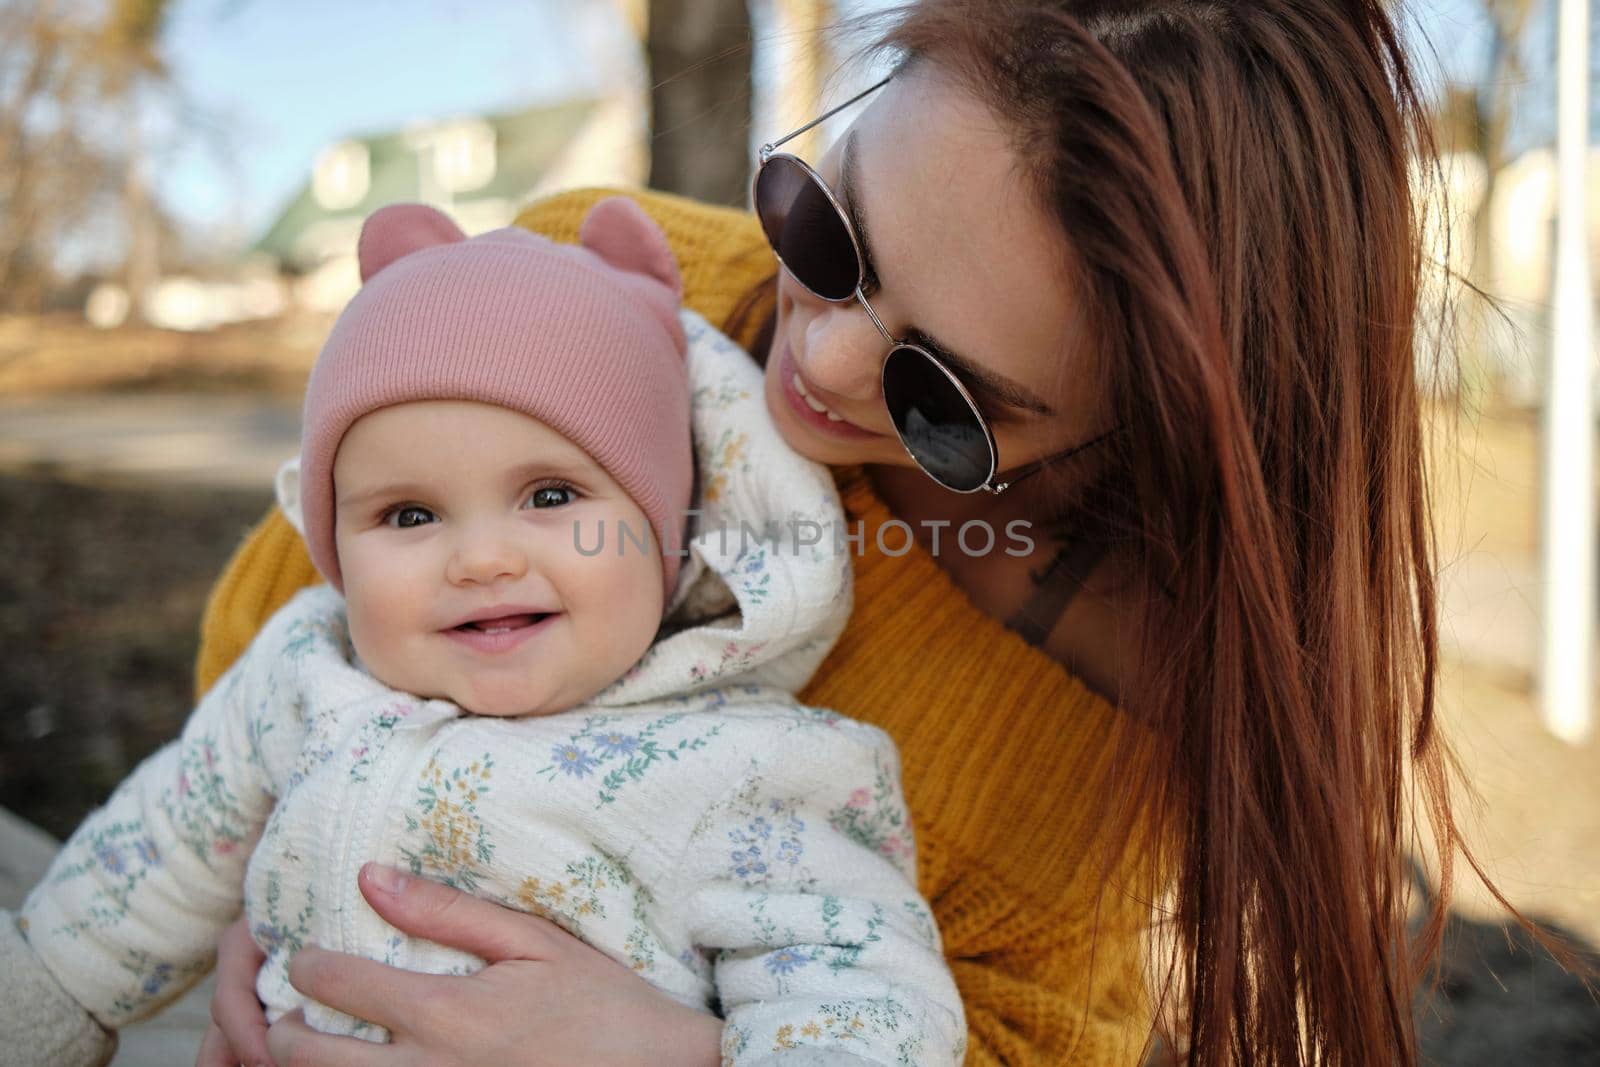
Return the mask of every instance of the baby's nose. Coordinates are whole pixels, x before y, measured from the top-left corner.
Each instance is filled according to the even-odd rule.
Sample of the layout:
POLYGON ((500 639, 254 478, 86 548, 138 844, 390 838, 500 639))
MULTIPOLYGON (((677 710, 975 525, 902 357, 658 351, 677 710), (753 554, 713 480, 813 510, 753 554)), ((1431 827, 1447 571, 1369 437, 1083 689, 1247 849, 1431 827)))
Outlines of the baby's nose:
POLYGON ((464 531, 458 542, 447 567, 447 579, 456 584, 488 584, 503 579, 516 579, 526 574, 528 567, 527 553, 514 537, 509 536, 497 526, 493 528, 477 528, 464 531))

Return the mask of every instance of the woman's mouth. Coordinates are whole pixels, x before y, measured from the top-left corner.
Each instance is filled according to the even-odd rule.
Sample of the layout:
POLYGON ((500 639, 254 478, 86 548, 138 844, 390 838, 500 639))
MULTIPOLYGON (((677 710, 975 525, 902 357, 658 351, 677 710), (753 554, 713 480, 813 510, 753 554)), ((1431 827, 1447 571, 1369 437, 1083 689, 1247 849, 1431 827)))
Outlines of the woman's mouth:
POLYGON ((824 404, 809 393, 797 372, 790 376, 790 382, 796 391, 812 410, 825 416, 829 421, 836 422, 843 421, 843 417, 834 412, 824 404))
POLYGON ((780 363, 777 368, 782 384, 782 390, 791 411, 806 425, 834 437, 856 440, 883 436, 856 425, 830 409, 807 388, 800 376, 788 344, 784 343, 777 354, 780 363))

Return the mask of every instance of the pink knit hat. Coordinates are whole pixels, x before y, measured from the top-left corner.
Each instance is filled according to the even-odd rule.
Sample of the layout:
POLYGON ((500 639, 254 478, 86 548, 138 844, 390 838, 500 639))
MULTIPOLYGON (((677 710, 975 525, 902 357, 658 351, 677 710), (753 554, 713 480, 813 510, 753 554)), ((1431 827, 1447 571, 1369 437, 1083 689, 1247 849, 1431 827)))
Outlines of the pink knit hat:
MULTIPOLYGON (((339 317, 310 376, 304 406, 301 457, 301 493, 304 535, 313 563, 334 587, 343 590, 334 537, 333 463, 340 441, 357 418, 381 408, 411 401, 445 399, 482 401, 527 414, 577 443, 626 490, 650 521, 657 547, 680 548, 693 475, 685 336, 678 319, 682 281, 662 230, 632 200, 616 196, 595 204, 581 226, 579 246, 558 244, 514 226, 468 239, 450 219, 428 206, 409 204, 386 206, 366 219, 357 249, 363 286, 339 317)), ((665 590, 670 600, 679 567, 677 555, 664 552, 665 590)))

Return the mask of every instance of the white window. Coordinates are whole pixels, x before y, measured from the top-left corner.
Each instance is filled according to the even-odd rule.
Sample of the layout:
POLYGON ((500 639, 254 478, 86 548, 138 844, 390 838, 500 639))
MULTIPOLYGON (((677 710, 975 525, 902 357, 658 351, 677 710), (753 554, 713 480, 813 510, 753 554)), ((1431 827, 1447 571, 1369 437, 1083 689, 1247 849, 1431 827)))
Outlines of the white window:
POLYGON ((444 125, 433 131, 429 139, 434 177, 440 190, 448 194, 466 193, 482 188, 493 179, 496 169, 496 143, 494 130, 488 123, 480 120, 468 120, 444 125))
POLYGON ((364 199, 370 187, 370 160, 367 147, 359 142, 343 142, 328 147, 318 157, 313 168, 313 195, 319 205, 327 210, 341 210, 356 206, 364 199))

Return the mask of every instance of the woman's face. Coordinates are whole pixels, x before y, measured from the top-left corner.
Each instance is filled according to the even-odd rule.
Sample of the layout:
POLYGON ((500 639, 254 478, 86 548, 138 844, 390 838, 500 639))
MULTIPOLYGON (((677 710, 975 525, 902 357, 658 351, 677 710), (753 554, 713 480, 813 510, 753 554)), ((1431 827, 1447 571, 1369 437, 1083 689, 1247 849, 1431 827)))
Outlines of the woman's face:
MULTIPOLYGON (((1035 202, 1006 131, 985 104, 925 64, 901 73, 873 98, 846 134, 814 167, 853 216, 869 262, 866 296, 890 333, 933 350, 965 384, 994 430, 1002 471, 1063 449, 1098 433, 1098 395, 1086 379, 1087 358, 1074 341, 1074 319, 1059 225, 1035 202)), ((765 395, 779 430, 796 451, 822 463, 915 466, 895 435, 881 392, 880 371, 889 347, 857 300, 829 304, 780 271, 776 331, 766 368, 765 395)))

